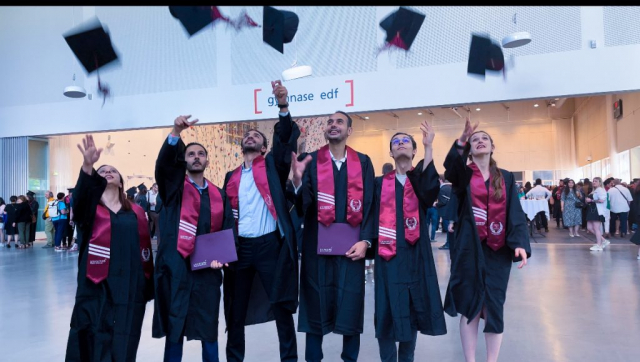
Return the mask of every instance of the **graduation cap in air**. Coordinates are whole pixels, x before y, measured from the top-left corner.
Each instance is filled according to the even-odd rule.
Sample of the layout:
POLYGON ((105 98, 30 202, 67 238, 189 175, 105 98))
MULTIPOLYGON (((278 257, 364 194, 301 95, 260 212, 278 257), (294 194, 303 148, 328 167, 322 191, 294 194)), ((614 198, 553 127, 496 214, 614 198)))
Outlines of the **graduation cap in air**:
POLYGON ((299 18, 296 13, 289 11, 281 10, 265 5, 263 13, 263 41, 281 53, 284 53, 284 44, 292 41, 298 29, 299 22, 299 18))
POLYGON ((484 77, 487 70, 492 71, 497 71, 504 70, 504 56, 500 45, 493 41, 488 37, 480 35, 472 34, 468 63, 467 73, 474 74, 484 77))
POLYGON ((169 10, 172 16, 180 21, 184 28, 186 30, 190 37, 192 36, 213 22, 219 19, 228 23, 230 22, 229 18, 223 16, 217 6, 169 6, 169 10))
POLYGON ((28 190, 26 194, 28 196, 33 196, 36 194, 32 191, 28 190))
POLYGON ((88 74, 97 71, 98 77, 98 92, 106 99, 110 93, 109 87, 100 81, 99 69, 118 60, 118 56, 113 46, 109 35, 97 17, 80 25, 63 35, 67 43, 88 74))
POLYGON ((128 196, 132 198, 135 196, 136 192, 136 187, 134 186, 126 190, 127 197, 128 196))
POLYGON ((147 188, 145 184, 143 183, 141 183, 141 184, 137 186, 138 190, 140 191, 147 190, 147 188))
POLYGON ((398 10, 392 13, 380 22, 380 26, 387 34, 386 39, 386 43, 381 50, 387 49, 393 46, 406 50, 409 50, 417 35, 427 15, 425 15, 401 6, 398 10))

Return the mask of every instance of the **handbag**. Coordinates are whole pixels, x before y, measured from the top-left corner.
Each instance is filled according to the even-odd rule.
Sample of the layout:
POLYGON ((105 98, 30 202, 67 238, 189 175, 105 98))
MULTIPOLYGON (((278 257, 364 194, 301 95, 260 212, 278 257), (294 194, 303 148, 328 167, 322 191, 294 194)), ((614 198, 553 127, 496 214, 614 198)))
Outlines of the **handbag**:
POLYGON ((574 206, 579 209, 581 209, 585 207, 585 203, 581 202, 583 201, 578 201, 576 202, 575 202, 574 206))

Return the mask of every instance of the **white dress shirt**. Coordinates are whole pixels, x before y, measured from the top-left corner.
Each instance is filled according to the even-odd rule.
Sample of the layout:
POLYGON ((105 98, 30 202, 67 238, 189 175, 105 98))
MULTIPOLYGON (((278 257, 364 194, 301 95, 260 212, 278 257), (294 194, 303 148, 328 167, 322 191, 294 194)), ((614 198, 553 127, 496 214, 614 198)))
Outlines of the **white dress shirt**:
POLYGON ((238 193, 239 199, 238 235, 247 238, 253 238, 265 235, 276 230, 277 225, 256 185, 252 170, 252 167, 246 169, 243 162, 241 172, 241 176, 238 193))
POLYGON ((630 192, 625 186, 618 185, 613 187, 608 190, 608 193, 610 201, 610 208, 611 212, 616 213, 622 213, 630 211, 629 202, 634 201, 630 192))
POLYGON ((535 199, 545 198, 545 200, 549 200, 551 196, 551 192, 546 188, 541 185, 537 185, 529 191, 526 195, 527 197, 531 196, 535 199))

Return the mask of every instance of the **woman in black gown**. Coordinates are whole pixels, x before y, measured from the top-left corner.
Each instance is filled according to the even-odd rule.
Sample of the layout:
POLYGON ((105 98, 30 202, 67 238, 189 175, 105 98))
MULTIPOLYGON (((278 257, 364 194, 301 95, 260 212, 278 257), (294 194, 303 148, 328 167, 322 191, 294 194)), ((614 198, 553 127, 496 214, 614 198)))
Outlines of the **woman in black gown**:
POLYGON ((73 206, 76 224, 81 228, 79 243, 79 259, 76 298, 71 320, 65 361, 135 361, 146 305, 153 297, 153 265, 151 247, 146 218, 140 208, 125 199, 121 174, 112 166, 104 165, 95 170, 92 165, 98 161, 102 149, 97 149, 91 135, 87 135, 82 146, 78 145, 85 159, 73 194, 73 206))
POLYGON ((513 174, 498 167, 492 156, 495 147, 491 138, 486 132, 479 131, 474 133, 477 123, 473 128, 467 118, 463 134, 454 143, 445 161, 445 178, 451 181, 457 205, 457 220, 454 230, 454 242, 451 252, 451 275, 445 299, 445 311, 454 317, 460 312, 460 333, 466 362, 475 361, 478 327, 480 318, 486 319, 484 328, 488 362, 497 361, 504 329, 503 310, 512 262, 521 261, 518 269, 524 266, 531 254, 525 215, 520 204, 513 174))

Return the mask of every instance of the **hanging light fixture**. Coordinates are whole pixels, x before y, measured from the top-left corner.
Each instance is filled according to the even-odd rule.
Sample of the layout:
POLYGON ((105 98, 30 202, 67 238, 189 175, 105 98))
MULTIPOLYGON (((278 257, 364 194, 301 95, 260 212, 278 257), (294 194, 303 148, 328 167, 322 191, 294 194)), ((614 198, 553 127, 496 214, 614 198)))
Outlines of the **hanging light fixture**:
MULTIPOLYGON (((503 38, 502 43, 502 48, 514 48, 522 46, 527 44, 531 42, 531 34, 528 32, 516 32, 511 34, 510 34, 503 38)), ((517 29, 517 12, 513 17, 513 23, 516 24, 516 31, 517 29)))
MULTIPOLYGON (((86 91, 83 87, 75 85, 76 76, 74 72, 73 77, 73 85, 65 87, 63 94, 67 97, 72 98, 82 98, 86 96, 86 91)), ((72 6, 72 17, 73 27, 75 27, 74 9, 72 6)), ((73 62, 72 60, 72 70, 73 68, 73 62)))

